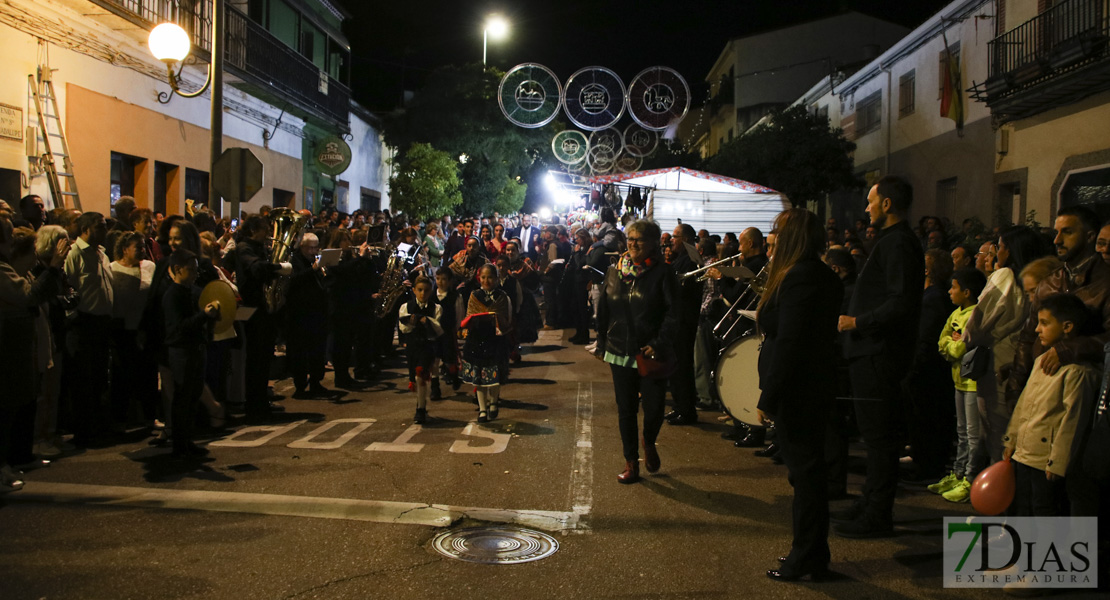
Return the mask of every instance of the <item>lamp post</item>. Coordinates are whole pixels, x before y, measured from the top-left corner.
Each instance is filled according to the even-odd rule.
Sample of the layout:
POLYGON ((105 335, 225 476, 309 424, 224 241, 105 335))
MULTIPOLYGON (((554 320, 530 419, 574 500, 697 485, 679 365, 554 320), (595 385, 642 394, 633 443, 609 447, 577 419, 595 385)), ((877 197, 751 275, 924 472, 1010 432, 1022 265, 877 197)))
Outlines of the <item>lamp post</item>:
MULTIPOLYGON (((187 98, 199 97, 211 86, 211 134, 208 207, 222 206, 220 198, 213 186, 214 167, 222 152, 222 126, 224 53, 223 48, 224 34, 225 0, 213 0, 211 56, 205 84, 196 92, 182 92, 178 86, 185 59, 190 52, 191 44, 187 33, 176 23, 163 23, 152 29, 148 42, 152 54, 158 59, 166 63, 171 91, 158 93, 158 102, 168 103, 174 94, 187 98), (173 62, 181 63, 176 73, 173 68, 173 62)), ((231 208, 232 218, 239 218, 239 202, 232 202, 231 208)))
POLYGON ((487 46, 488 40, 491 36, 495 41, 502 39, 507 35, 509 26, 508 22, 502 16, 494 14, 489 16, 486 21, 483 31, 483 66, 487 65, 487 46))

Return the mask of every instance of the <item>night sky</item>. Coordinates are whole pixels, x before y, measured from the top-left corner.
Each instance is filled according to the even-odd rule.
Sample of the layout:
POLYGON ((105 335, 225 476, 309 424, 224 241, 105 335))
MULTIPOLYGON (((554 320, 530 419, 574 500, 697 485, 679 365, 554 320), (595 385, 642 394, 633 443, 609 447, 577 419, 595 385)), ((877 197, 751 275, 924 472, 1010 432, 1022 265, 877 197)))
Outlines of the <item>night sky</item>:
POLYGON ((365 0, 338 0, 354 15, 343 27, 352 45, 352 82, 355 98, 374 111, 390 110, 398 104, 402 89, 417 89, 427 73, 439 66, 481 61, 483 21, 488 14, 499 13, 511 20, 510 38, 489 44, 489 63, 503 70, 524 62, 536 62, 551 68, 562 81, 584 66, 604 66, 616 72, 626 83, 645 67, 668 66, 681 73, 694 90, 695 105, 705 98, 698 89, 728 39, 832 15, 844 10, 855 10, 913 28, 948 4, 950 0, 807 0, 681 1, 641 0, 625 3, 577 0, 527 1, 520 0, 482 1, 404 0, 384 2, 365 0))

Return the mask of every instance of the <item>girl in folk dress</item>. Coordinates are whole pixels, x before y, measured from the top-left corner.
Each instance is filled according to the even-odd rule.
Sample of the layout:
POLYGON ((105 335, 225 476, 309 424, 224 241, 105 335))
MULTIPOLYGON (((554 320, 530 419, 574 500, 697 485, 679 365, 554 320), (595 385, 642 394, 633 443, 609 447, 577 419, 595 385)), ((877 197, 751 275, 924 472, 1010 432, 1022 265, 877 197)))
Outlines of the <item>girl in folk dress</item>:
POLYGON ((483 423, 497 418, 501 379, 507 371, 509 349, 504 332, 509 331, 512 325, 512 302, 501 288, 498 271, 494 265, 486 264, 481 267, 478 277, 480 288, 472 293, 467 305, 467 317, 461 325, 467 330, 461 365, 461 375, 463 380, 476 386, 479 406, 478 422, 483 423))

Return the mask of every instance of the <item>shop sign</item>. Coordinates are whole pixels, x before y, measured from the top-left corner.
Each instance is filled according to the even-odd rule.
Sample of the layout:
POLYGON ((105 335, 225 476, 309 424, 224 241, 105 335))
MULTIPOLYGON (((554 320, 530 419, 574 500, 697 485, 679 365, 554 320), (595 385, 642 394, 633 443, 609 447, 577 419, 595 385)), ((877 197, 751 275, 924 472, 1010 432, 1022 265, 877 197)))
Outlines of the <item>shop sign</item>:
POLYGON ((317 168, 323 173, 329 175, 337 175, 344 172, 349 166, 352 158, 352 153, 348 144, 339 137, 331 136, 320 141, 316 146, 314 154, 317 168))
POLYGON ((0 104, 0 138, 13 139, 11 140, 22 141, 23 137, 23 113, 22 108, 5 104, 0 104))

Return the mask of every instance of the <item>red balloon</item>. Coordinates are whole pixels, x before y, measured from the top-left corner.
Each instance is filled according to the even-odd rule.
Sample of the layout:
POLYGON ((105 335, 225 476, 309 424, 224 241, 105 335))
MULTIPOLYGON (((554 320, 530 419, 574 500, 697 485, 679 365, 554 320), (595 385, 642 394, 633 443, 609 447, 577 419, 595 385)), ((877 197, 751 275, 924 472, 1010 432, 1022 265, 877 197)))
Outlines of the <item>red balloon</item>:
POLYGON ((996 463, 985 469, 978 475, 972 484, 970 491, 970 498, 972 506, 980 513, 991 516, 998 515, 1007 510, 1014 499, 1016 488, 1014 470, 1012 462, 1008 459, 996 463))

